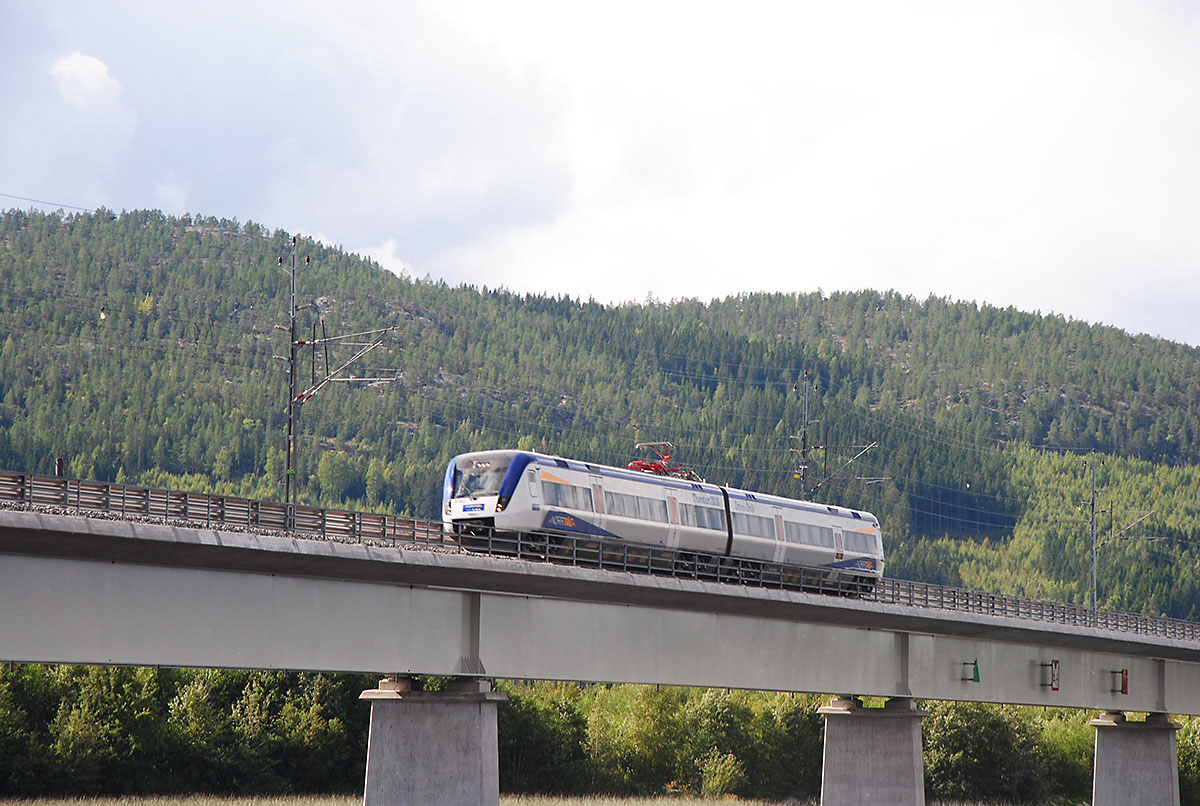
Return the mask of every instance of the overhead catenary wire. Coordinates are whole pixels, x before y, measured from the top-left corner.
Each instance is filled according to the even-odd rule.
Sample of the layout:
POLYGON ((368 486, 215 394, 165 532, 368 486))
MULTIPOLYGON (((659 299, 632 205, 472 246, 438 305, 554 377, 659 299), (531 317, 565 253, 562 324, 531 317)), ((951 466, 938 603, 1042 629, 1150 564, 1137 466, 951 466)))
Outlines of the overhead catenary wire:
MULTIPOLYGON (((164 347, 150 348, 125 344, 120 345, 97 337, 79 336, 94 343, 137 350, 157 350, 165 355, 192 363, 201 362, 213 365, 242 366, 254 371, 265 368, 254 365, 247 365, 224 358, 206 358, 199 355, 183 358, 164 347)), ((982 445, 958 439, 938 439, 926 424, 907 425, 899 422, 894 413, 887 424, 905 433, 925 436, 949 446, 971 444, 978 449, 990 449, 994 454, 996 444, 982 445)), ((670 433, 680 431, 703 436, 711 433, 711 426, 684 428, 677 424, 668 427, 658 423, 656 419, 646 420, 647 415, 653 418, 661 416, 661 412, 638 413, 631 411, 626 419, 638 419, 643 431, 665 428, 670 433)), ((702 411, 703 415, 717 418, 718 422, 735 423, 744 422, 748 416, 765 423, 780 422, 775 415, 749 415, 734 410, 709 407, 702 411)), ((734 466, 708 464, 708 468, 738 472, 773 472, 779 468, 749 466, 744 464, 734 466)), ((628 428, 630 423, 622 423, 621 418, 607 418, 591 415, 599 426, 628 428)), ((1004 511, 965 507, 959 504, 958 511, 971 511, 987 515, 1005 515, 1004 511)), ((959 492, 956 488, 918 480, 923 487, 959 492)), ((687 411, 687 407, 671 401, 668 406, 678 411, 687 411)), ((868 418, 878 416, 867 408, 857 413, 868 418)), ((764 448, 764 453, 778 453, 785 449, 764 448)), ((532 427, 538 427, 538 421, 525 420, 532 427)), ((910 490, 906 494, 911 498, 921 498, 910 490)), ((594 431, 596 438, 603 438, 605 433, 594 431)), ((786 416, 786 404, 781 407, 781 414, 786 416)), ((971 495, 986 497, 986 494, 976 492, 971 495)), ((924 498, 935 503, 941 499, 924 498)), ((704 450, 714 450, 713 446, 705 446, 704 450)), ((643 368, 641 372, 650 372, 650 368, 643 368)), ((579 417, 578 412, 572 412, 573 417, 579 417)), ((192 321, 180 318, 181 323, 192 321)), ((915 480, 900 478, 911 483, 915 480)), ((1002 497, 1008 500, 1017 500, 1010 497, 1002 497)), ((136 300, 131 300, 131 304, 136 305, 136 300)), ((671 374, 667 369, 663 374, 671 374)), ((493 411, 488 416, 496 416, 493 411)), ((938 424, 935 429, 943 429, 938 424)), ((345 379, 350 381, 363 379, 345 379)))
POLYGON ((73 210, 81 212, 96 213, 98 208, 93 208, 73 205, 49 201, 12 194, 6 193, 0 193, 0 197, 23 201, 56 208, 73 210))
MULTIPOLYGON (((109 340, 94 336, 76 336, 82 339, 116 348, 126 348, 137 351, 159 353, 187 363, 237 367, 241 367, 254 371, 268 369, 265 365, 249 364, 226 357, 206 355, 202 353, 185 356, 162 345, 147 345, 109 340)), ((710 465, 708 469, 723 471, 769 471, 773 468, 755 467, 743 464, 738 466, 724 465, 710 465)), ((674 426, 671 431, 685 431, 698 435, 708 435, 712 432, 707 427, 684 429, 674 426)), ((540 424, 537 420, 508 415, 506 419, 536 427, 540 424)), ((957 489, 923 480, 918 480, 923 486, 950 491, 958 491, 957 489)), ((599 422, 624 427, 625 423, 617 418, 595 417, 599 422)), ((1020 500, 1010 496, 996 496, 977 492, 973 495, 1012 501, 1020 500)), ((718 410, 716 413, 732 420, 738 415, 731 410, 718 410)), ((774 450, 765 447, 761 452, 784 454, 786 449, 774 450)), ((492 394, 501 395, 509 394, 509 390, 495 390, 492 394)), ((597 430, 589 433, 596 436, 603 436, 603 432, 597 430)), ((473 409, 473 407, 458 405, 459 410, 473 409)), ((645 427, 653 430, 656 426, 650 425, 645 427)), ((77 334, 61 334, 73 337, 77 334)), ((490 416, 498 416, 493 411, 490 416)), ((706 408, 708 413, 715 413, 706 408)), ((904 479, 911 482, 916 480, 904 479)), ((1000 514, 997 510, 992 513, 1000 514)))
MULTIPOLYGON (((882 415, 868 408, 858 412, 857 416, 876 422, 877 426, 896 430, 911 436, 917 436, 950 447, 991 452, 998 448, 1002 449, 1010 443, 999 438, 984 437, 984 443, 979 443, 977 434, 971 439, 964 439, 959 435, 946 435, 947 426, 922 420, 910 412, 893 411, 888 415, 882 415)), ((731 377, 713 378, 703 376, 704 380, 725 383, 735 383, 747 386, 779 388, 781 397, 785 397, 786 381, 764 383, 745 381, 731 377)), ((767 423, 774 421, 772 416, 727 412, 723 414, 731 418, 735 416, 741 420, 749 419, 767 423)), ((782 366, 747 365, 759 369, 767 369, 774 373, 787 373, 790 368, 782 366)), ((660 365, 652 370, 666 376, 686 374, 660 365)), ((832 385, 828 376, 817 370, 812 374, 828 386, 832 385)), ((707 362, 735 368, 740 365, 724 362, 707 362)), ((681 358, 668 353, 656 354, 671 358, 681 358)), ((643 351, 638 355, 656 355, 653 351, 643 351)), ((653 374, 647 366, 644 371, 653 374)))

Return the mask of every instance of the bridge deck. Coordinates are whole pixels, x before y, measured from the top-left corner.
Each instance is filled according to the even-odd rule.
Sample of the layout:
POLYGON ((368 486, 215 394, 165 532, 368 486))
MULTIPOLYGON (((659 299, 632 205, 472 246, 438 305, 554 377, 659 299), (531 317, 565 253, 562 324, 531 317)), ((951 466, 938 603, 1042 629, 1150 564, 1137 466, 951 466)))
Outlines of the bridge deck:
POLYGON ((1200 643, 992 615, 932 610, 853 599, 470 555, 14 511, 0 513, 0 660, 391 672, 698 685, 1192 713, 1200 713, 1200 643), (964 665, 978 661, 982 681, 965 680, 964 665), (1114 690, 1114 674, 1128 672, 1129 694, 1114 690))
POLYGON ((0 511, 0 552, 206 569, 239 571, 543 597, 582 602, 599 602, 814 622, 833 625, 1020 642, 1200 663, 1200 643, 1089 627, 901 605, 843 597, 577 567, 420 548, 388 547, 15 511, 0 511))

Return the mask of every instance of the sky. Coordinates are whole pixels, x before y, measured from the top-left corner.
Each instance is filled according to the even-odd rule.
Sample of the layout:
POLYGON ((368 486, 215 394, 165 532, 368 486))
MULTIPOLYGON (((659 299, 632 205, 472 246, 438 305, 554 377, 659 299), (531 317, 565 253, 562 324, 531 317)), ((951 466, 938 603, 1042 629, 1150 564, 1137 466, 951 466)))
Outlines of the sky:
POLYGON ((887 289, 1052 313, 1200 346, 1200 4, 1186 0, 878 0, 706 3, 439 0, 435 2, 108 2, 0 0, 0 207, 150 209, 236 218, 319 238, 415 277, 612 302, 722 297, 746 292, 887 289))

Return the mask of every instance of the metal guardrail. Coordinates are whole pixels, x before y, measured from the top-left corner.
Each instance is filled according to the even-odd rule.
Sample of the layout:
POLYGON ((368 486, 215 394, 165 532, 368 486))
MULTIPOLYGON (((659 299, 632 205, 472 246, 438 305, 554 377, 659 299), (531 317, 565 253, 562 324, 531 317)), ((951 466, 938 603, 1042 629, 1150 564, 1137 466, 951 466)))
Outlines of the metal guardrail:
POLYGON ((205 526, 233 526, 284 531, 325 540, 428 546, 594 568, 844 596, 897 605, 1087 627, 1187 641, 1200 641, 1200 623, 1103 610, 1093 611, 1086 606, 895 579, 873 579, 832 573, 827 569, 724 557, 618 541, 537 533, 505 533, 482 529, 476 534, 455 535, 444 533, 440 521, 295 505, 292 530, 288 530, 288 507, 284 503, 5 471, 0 471, 0 501, 122 516, 184 521, 205 526))
POLYGON ((130 517, 138 516, 168 520, 175 519, 208 526, 234 526, 292 532, 324 539, 354 542, 376 541, 387 544, 443 545, 447 543, 441 523, 420 519, 298 505, 293 507, 293 528, 288 531, 288 506, 283 503, 120 484, 0 471, 0 501, 130 517))

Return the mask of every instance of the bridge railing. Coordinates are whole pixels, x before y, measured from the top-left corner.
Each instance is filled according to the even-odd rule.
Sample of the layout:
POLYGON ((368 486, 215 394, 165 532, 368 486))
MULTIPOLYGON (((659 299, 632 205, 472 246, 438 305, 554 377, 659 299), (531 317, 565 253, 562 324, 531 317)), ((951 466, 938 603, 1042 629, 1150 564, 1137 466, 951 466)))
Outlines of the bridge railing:
POLYGON ((762 587, 850 596, 888 604, 1028 620, 1135 633, 1179 640, 1200 641, 1200 623, 1102 610, 1094 611, 1082 605, 1007 595, 914 581, 857 577, 834 573, 830 569, 780 564, 707 555, 622 542, 601 541, 594 538, 531 533, 501 533, 481 529, 477 534, 459 536, 458 541, 469 550, 530 560, 557 562, 635 573, 657 574, 762 587))
POLYGON ((402 543, 433 545, 448 545, 440 523, 414 518, 297 505, 293 507, 293 527, 289 530, 288 506, 282 503, 211 494, 167 490, 159 488, 0 471, 0 501, 64 509, 79 512, 97 512, 119 516, 182 521, 209 526, 226 526, 285 531, 345 542, 375 541, 395 545, 402 543))
POLYGON ((0 470, 0 502, 153 519, 185 521, 190 524, 272 530, 342 542, 421 545, 633 573, 650 574, 853 597, 889 604, 1088 627, 1189 641, 1200 641, 1200 623, 1103 610, 1095 611, 1082 605, 999 594, 913 581, 852 576, 827 569, 731 558, 590 537, 477 530, 475 534, 447 535, 438 521, 299 505, 293 506, 290 530, 288 506, 283 503, 0 470))

